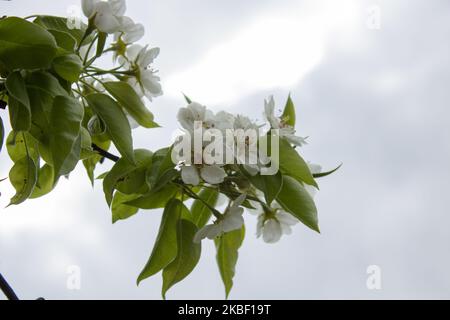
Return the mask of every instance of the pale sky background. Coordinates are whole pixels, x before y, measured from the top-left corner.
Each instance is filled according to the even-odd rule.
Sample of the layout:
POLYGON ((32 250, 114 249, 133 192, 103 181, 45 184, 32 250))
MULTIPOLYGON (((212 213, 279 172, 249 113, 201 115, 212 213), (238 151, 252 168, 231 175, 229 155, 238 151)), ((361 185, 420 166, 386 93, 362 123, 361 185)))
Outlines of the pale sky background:
MULTIPOLYGON (((148 33, 142 42, 161 47, 161 54, 156 63, 161 75, 165 94, 149 105, 163 129, 135 131, 135 145, 153 150, 166 146, 176 126, 175 114, 184 104, 180 91, 213 109, 245 114, 261 118, 264 98, 273 93, 280 108, 291 91, 298 110, 298 131, 311 142, 301 151, 305 158, 330 169, 343 162, 344 166, 338 173, 320 181, 321 191, 317 197, 322 235, 317 235, 301 225, 276 245, 268 245, 255 238, 255 217, 246 215, 247 237, 241 250, 231 299, 379 299, 450 298, 450 210, 448 193, 450 189, 450 146, 448 140, 450 133, 449 85, 450 77, 450 3, 446 0, 421 1, 404 0, 338 1, 264 0, 228 1, 184 0, 129 0, 127 15, 145 24, 148 33), (376 264, 382 269, 382 290, 372 292, 366 288, 367 268, 376 264), (381 30, 367 28, 368 8, 375 5, 381 10, 381 30)), ((93 191, 80 165, 68 181, 62 181, 51 195, 14 208, 0 209, 0 269, 22 298, 33 299, 42 296, 48 299, 160 299, 161 275, 155 276, 137 288, 134 281, 149 257, 159 225, 161 211, 140 212, 137 216, 113 226, 100 184, 93 191), (71 265, 80 266, 82 274, 81 291, 71 291, 66 288, 67 272, 71 265)), ((212 242, 204 244, 201 261, 193 273, 169 292, 168 299, 223 299, 224 291, 215 262, 215 250, 212 242)), ((10 2, 0 1, 0 15, 24 16, 37 13, 65 15, 69 6, 80 4, 76 0, 52 1, 14 0, 10 2)), ((4 208, 13 192, 6 181, 0 184, 0 207, 4 208)), ((0 177, 6 177, 11 165, 4 151, 0 157, 0 177)))

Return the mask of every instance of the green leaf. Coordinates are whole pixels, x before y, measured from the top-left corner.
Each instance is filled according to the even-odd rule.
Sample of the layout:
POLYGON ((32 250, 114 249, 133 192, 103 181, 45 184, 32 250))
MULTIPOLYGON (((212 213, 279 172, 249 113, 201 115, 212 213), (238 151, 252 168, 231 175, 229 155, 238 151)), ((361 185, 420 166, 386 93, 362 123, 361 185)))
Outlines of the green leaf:
POLYGON ((320 233, 318 222, 317 209, 313 200, 302 184, 293 178, 288 176, 283 176, 283 187, 277 198, 277 201, 285 211, 290 213, 308 227, 320 233))
POLYGON ((75 54, 70 54, 61 56, 54 59, 53 64, 53 68, 60 77, 72 83, 77 82, 83 69, 83 64, 80 58, 75 54))
POLYGON ((175 166, 172 161, 171 154, 172 148, 166 148, 158 150, 154 153, 153 157, 152 166, 147 172, 146 180, 148 184, 153 190, 157 190, 165 186, 168 182, 167 178, 174 177, 173 173, 175 166))
POLYGON ((99 58, 103 53, 104 47, 105 49, 106 41, 108 36, 109 35, 103 32, 99 32, 99 35, 97 44, 96 57, 99 58))
POLYGON ((52 191, 54 189, 55 185, 55 180, 53 167, 47 164, 46 163, 43 167, 38 170, 38 179, 36 185, 32 194, 29 199, 34 199, 39 198, 46 195, 52 191))
POLYGON ((334 173, 339 170, 342 166, 344 164, 339 165, 336 169, 326 172, 319 173, 315 174, 313 174, 314 178, 322 178, 330 175, 334 173))
POLYGON ((38 88, 32 88, 28 87, 28 94, 30 99, 31 109, 31 127, 29 131, 32 136, 39 141, 48 145, 49 138, 51 134, 50 131, 49 119, 51 111, 53 106, 53 102, 54 98, 48 93, 38 88))
POLYGON ((153 121, 154 117, 152 113, 147 109, 142 100, 136 93, 134 89, 127 83, 122 81, 120 82, 108 82, 104 83, 104 87, 135 120, 142 126, 146 128, 155 128, 160 126, 153 121))
POLYGON ((55 172, 55 180, 61 176, 70 173, 80 158, 81 148, 81 135, 80 137, 81 124, 84 114, 84 109, 76 99, 62 96, 57 96, 54 101, 50 119, 51 135, 50 143, 53 165, 55 172))
POLYGON ((9 17, 0 20, 0 64, 9 70, 24 69, 32 70, 30 69, 48 68, 51 62, 55 56, 57 51, 57 45, 53 36, 45 29, 37 25, 20 18, 14 17, 9 17))
POLYGON ((319 187, 313 177, 308 165, 293 147, 292 147, 288 141, 283 138, 279 138, 279 159, 280 163, 279 163, 281 171, 286 175, 288 175, 294 178, 298 181, 312 186, 319 187))
POLYGON ((52 29, 48 30, 54 37, 57 43, 58 47, 62 48, 68 52, 74 52, 77 44, 77 40, 69 33, 61 31, 55 30, 50 30, 52 29))
POLYGON ((248 175, 250 182, 258 189, 264 193, 267 204, 270 205, 276 198, 279 194, 282 188, 283 182, 283 176, 279 170, 275 175, 259 175, 254 176, 248 175))
POLYGON ((79 43, 83 37, 87 29, 87 25, 81 22, 80 28, 75 28, 71 29, 68 27, 67 18, 51 16, 38 16, 33 22, 41 26, 50 31, 56 30, 57 31, 69 34, 79 43))
POLYGON ((296 121, 296 116, 295 107, 290 95, 289 95, 284 111, 282 115, 282 118, 285 123, 286 124, 292 127, 295 127, 296 121))
POLYGON ((36 184, 37 178, 37 171, 36 166, 34 162, 30 157, 26 156, 20 160, 15 163, 11 170, 9 174, 9 178, 11 183, 16 190, 16 194, 11 200, 8 206, 13 205, 17 205, 22 203, 28 199, 32 193, 36 184))
POLYGON ((61 96, 68 96, 68 92, 65 90, 56 77, 47 72, 37 71, 31 74, 27 79, 27 88, 36 88, 46 92, 52 97, 61 96))
POLYGON ((145 179, 145 173, 147 169, 151 164, 153 154, 149 150, 139 149, 135 151, 134 156, 136 160, 136 164, 132 164, 124 158, 119 159, 119 160, 105 177, 103 183, 103 187, 106 201, 110 207, 111 206, 114 190, 116 189, 123 193, 128 194, 138 193, 139 192, 149 190, 142 190, 143 186, 147 186, 145 179))
POLYGON ((133 200, 139 196, 137 195, 130 195, 124 194, 120 192, 115 192, 111 207, 112 214, 112 218, 113 224, 120 220, 125 220, 129 218, 137 213, 139 209, 125 204, 127 202, 133 200))
POLYGON ((26 89, 25 82, 20 73, 21 72, 16 71, 9 75, 5 84, 9 94, 9 101, 8 99, 9 107, 10 119, 13 130, 18 131, 28 131, 31 126, 31 110, 29 97, 26 89))
POLYGON ((4 141, 4 137, 5 133, 2 119, 0 117, 0 153, 2 150, 4 141))
POLYGON ((223 234, 223 235, 215 240, 216 248, 217 252, 216 259, 219 269, 220 274, 225 287, 226 297, 227 299, 233 286, 233 280, 235 273, 235 268, 237 263, 238 257, 238 250, 242 245, 245 235, 245 229, 243 226, 242 229, 223 234))
POLYGON ((137 207, 141 209, 150 210, 155 209, 164 208, 169 200, 175 197, 179 189, 173 184, 169 184, 161 189, 157 191, 152 191, 147 195, 142 196, 134 200, 127 202, 127 204, 133 206, 137 207))
POLYGON ((82 126, 80 131, 81 137, 81 153, 80 158, 83 160, 93 156, 97 155, 97 153, 93 151, 92 144, 92 139, 87 129, 83 127, 82 126))
POLYGON ((168 290, 174 285, 188 276, 193 270, 199 261, 201 253, 201 243, 194 243, 193 239, 198 230, 198 228, 191 222, 182 218, 178 224, 177 233, 177 256, 163 271, 163 280, 162 295, 164 299, 168 290))
POLYGON ((192 102, 192 101, 187 95, 183 94, 184 97, 186 102, 189 104, 193 103, 192 102))
POLYGON ((9 157, 15 163, 27 156, 31 158, 37 163, 39 159, 38 143, 29 133, 25 132, 19 132, 11 131, 6 140, 6 145, 9 157))
POLYGON ((144 280, 154 275, 169 265, 177 256, 177 228, 182 215, 182 211, 187 210, 182 202, 173 198, 167 205, 163 213, 163 214, 159 230, 152 252, 148 261, 138 278, 137 282, 138 284, 144 280))
POLYGON ((203 201, 197 199, 193 203, 191 209, 193 220, 193 222, 197 225, 198 229, 204 227, 208 222, 213 213, 211 211, 204 203, 205 201, 210 207, 214 208, 216 205, 219 197, 219 193, 217 189, 205 188, 199 193, 198 197, 202 199, 203 201))
POLYGON ((130 125, 126 116, 118 103, 108 96, 103 94, 92 94, 87 96, 87 100, 89 105, 105 124, 106 126, 106 130, 119 152, 129 161, 133 163, 135 162, 133 150, 133 144, 130 125))
MULTIPOLYGON (((95 155, 91 157, 82 161, 85 168, 89 178, 93 187, 95 179, 94 173, 96 166, 101 160, 103 156, 97 155, 95 155)), ((96 141, 95 144, 104 150, 109 150, 111 143, 110 141, 96 141)))

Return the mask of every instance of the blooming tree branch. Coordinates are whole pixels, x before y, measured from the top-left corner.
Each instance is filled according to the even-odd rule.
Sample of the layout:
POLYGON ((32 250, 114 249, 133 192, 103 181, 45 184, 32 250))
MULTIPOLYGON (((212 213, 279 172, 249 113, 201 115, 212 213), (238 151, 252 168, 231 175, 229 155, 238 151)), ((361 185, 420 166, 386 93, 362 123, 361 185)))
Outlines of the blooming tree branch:
MULTIPOLYGON (((227 297, 232 287, 239 250, 245 238, 246 212, 257 215, 257 236, 267 243, 274 243, 290 233, 296 224, 300 223, 319 233, 318 212, 313 198, 318 189, 317 180, 334 172, 323 172, 320 166, 306 162, 299 153, 307 140, 296 132, 296 110, 291 96, 280 109, 272 96, 262 105, 264 119, 257 121, 240 114, 231 114, 225 111, 214 113, 205 106, 186 97, 186 107, 180 109, 177 117, 182 133, 175 142, 155 151, 134 148, 132 130, 140 126, 150 130, 159 127, 150 109, 152 101, 163 93, 155 63, 160 49, 136 43, 144 36, 144 26, 126 15, 125 0, 82 0, 82 9, 87 19, 75 29, 67 18, 35 15, 26 18, 10 17, 0 19, 0 107, 9 109, 9 125, 5 125, 6 114, 0 116, 0 153, 4 146, 13 164, 8 179, 16 191, 9 204, 14 205, 45 196, 56 188, 60 177, 69 177, 78 164, 82 163, 92 184, 97 180, 102 182, 106 202, 111 211, 113 224, 130 218, 142 210, 163 209, 160 229, 148 261, 138 278, 138 283, 158 273, 163 275, 163 298, 169 289, 189 275, 198 264, 204 239, 214 240, 217 251, 217 262, 227 297), (115 162, 111 170, 97 177, 95 171, 105 158, 115 162), (98 61, 107 56, 114 62, 114 67, 105 70, 98 61), (115 156, 110 150, 114 146, 120 156, 115 156)), ((2 277, 1 287, 10 298, 15 296, 2 277)))

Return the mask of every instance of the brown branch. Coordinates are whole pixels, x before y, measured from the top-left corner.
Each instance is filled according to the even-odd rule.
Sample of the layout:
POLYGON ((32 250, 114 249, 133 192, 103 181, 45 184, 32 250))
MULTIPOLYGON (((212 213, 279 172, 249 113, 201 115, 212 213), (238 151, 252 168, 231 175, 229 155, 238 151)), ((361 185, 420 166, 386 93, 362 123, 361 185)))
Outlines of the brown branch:
POLYGON ((118 162, 120 159, 121 158, 117 156, 112 154, 96 145, 97 144, 92 144, 92 147, 94 151, 105 158, 110 160, 114 162, 118 162))
POLYGON ((0 273, 0 288, 3 293, 4 293, 8 300, 19 300, 18 296, 16 295, 14 291, 3 276, 0 273))

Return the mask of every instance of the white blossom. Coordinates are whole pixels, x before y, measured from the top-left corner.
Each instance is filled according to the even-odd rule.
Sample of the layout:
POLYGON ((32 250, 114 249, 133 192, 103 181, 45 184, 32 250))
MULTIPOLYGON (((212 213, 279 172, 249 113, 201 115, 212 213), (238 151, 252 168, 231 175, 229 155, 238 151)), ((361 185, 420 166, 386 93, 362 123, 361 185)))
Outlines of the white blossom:
POLYGON ((278 242, 281 238, 283 234, 288 235, 292 233, 291 227, 298 223, 298 220, 296 219, 290 214, 284 211, 280 208, 278 208, 275 213, 269 213, 271 214, 264 213, 258 216, 257 231, 257 236, 259 239, 262 235, 264 242, 269 243, 274 243, 278 242))
POLYGON ((160 82, 160 79, 150 67, 150 66, 159 54, 160 50, 159 48, 154 48, 148 49, 148 47, 143 47, 137 44, 128 47, 126 54, 126 57, 120 57, 119 62, 136 73, 136 76, 129 79, 128 82, 135 90, 140 97, 146 97, 150 100, 155 97, 162 95, 162 90, 160 82))
POLYGON ((135 23, 130 17, 124 16, 120 18, 120 31, 116 32, 114 36, 117 42, 119 38, 126 44, 131 44, 140 40, 145 35, 145 30, 144 26, 140 23, 135 23))
POLYGON ((207 238, 212 240, 224 233, 230 232, 242 228, 244 221, 243 216, 244 210, 241 206, 246 198, 246 194, 241 194, 226 211, 223 216, 212 224, 206 226, 199 230, 196 234, 194 238, 194 242, 199 243, 204 239, 207 238))
POLYGON ((125 0, 110 0, 106 1, 96 0, 82 0, 82 9, 86 17, 93 20, 95 25, 99 31, 111 34, 115 33, 119 31, 122 25, 122 18, 126 11, 126 4, 125 0))
POLYGON ((279 118, 275 116, 275 102, 273 96, 270 96, 265 102, 265 110, 264 114, 272 129, 280 129, 280 137, 284 138, 293 145, 301 147, 307 143, 305 138, 297 136, 295 128, 286 124, 284 120, 279 118))
POLYGON ((192 102, 185 108, 181 108, 178 113, 177 118, 182 128, 192 135, 194 131, 194 126, 195 122, 202 122, 204 128, 212 128, 214 125, 214 116, 213 112, 209 110, 204 106, 196 102, 192 102))

